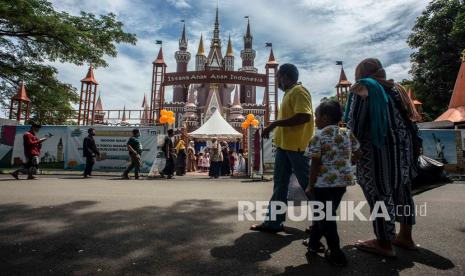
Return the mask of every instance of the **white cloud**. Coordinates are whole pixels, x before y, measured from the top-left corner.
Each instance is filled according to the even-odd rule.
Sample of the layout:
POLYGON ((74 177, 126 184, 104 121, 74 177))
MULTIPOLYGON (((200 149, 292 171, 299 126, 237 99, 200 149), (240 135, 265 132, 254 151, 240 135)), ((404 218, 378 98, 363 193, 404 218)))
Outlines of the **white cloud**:
POLYGON ((175 7, 180 9, 191 8, 191 6, 188 2, 190 1, 184 0, 168 0, 166 1, 175 7))
MULTIPOLYGON (((276 59, 281 63, 294 63, 299 66, 301 81, 311 90, 315 106, 324 97, 335 93, 334 87, 339 77, 340 68, 334 64, 336 60, 342 60, 348 77, 352 82, 354 69, 358 62, 367 57, 379 57, 385 65, 388 77, 400 80, 408 77, 410 50, 405 41, 412 28, 415 19, 427 5, 426 1, 410 0, 393 0, 387 1, 365 0, 299 0, 290 1, 268 0, 232 0, 220 2, 220 23, 224 50, 229 33, 233 41, 236 69, 241 65, 240 53, 243 43, 242 38, 246 23, 244 15, 250 16, 251 25, 257 57, 255 61, 256 66, 262 72, 268 57, 268 49, 264 48, 265 42, 272 42, 276 59)), ((154 1, 130 0, 79 1, 75 0, 53 1, 57 8, 75 14, 82 10, 99 14, 110 12, 117 14, 119 20, 124 21, 126 30, 137 34, 139 40, 136 46, 119 46, 120 52, 117 58, 109 58, 109 66, 105 68, 98 68, 95 72, 101 90, 105 108, 121 108, 125 104, 127 108, 139 108, 144 93, 150 93, 152 63, 158 52, 158 46, 154 44, 154 40, 163 40, 164 55, 169 71, 175 71, 174 53, 177 49, 178 38, 181 26, 179 21, 185 18, 190 50, 192 58, 188 68, 193 69, 200 33, 204 34, 204 42, 208 52, 213 26, 216 1, 206 0, 189 1, 161 0, 154 1)), ((85 75, 87 68, 66 64, 57 64, 60 79, 79 87, 79 80, 85 75)), ((261 103, 262 88, 257 96, 257 101, 261 103)))

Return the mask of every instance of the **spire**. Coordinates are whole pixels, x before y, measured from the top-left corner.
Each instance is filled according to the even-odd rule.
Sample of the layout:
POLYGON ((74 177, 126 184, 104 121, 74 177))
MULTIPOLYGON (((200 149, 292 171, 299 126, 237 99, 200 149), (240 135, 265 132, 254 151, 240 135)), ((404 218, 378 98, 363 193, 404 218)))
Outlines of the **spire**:
POLYGON ((252 36, 251 37, 250 24, 250 20, 251 19, 247 18, 248 21, 247 24, 246 36, 247 38, 251 38, 252 36))
POLYGON ((101 112, 103 111, 103 107, 100 95, 100 92, 95 106, 95 111, 97 112, 101 112))
POLYGON ((195 97, 194 90, 195 89, 191 88, 188 94, 188 102, 185 104, 188 106, 195 106, 195 97))
POLYGON ((164 61, 162 48, 161 46, 157 57, 157 59, 152 63, 157 64, 162 64, 166 65, 166 63, 164 61))
POLYGON ((233 102, 233 106, 238 107, 242 106, 241 105, 240 100, 240 88, 239 90, 236 84, 234 98, 233 102))
POLYGON ((454 108, 458 107, 465 106, 465 50, 462 54, 461 60, 462 60, 458 75, 455 84, 451 99, 450 101, 449 108, 454 108))
POLYGON ((214 28, 212 43, 212 47, 215 46, 221 47, 221 41, 219 35, 220 31, 219 30, 219 11, 218 4, 216 10, 216 14, 214 28))
POLYGON ((181 38, 179 41, 179 49, 182 50, 187 50, 188 42, 187 37, 186 39, 185 24, 184 22, 183 26, 181 38))
POLYGON ((226 56, 233 56, 233 52, 231 38, 229 34, 228 44, 227 47, 227 51, 226 56))
POLYGON ((267 63, 270 64, 275 64, 276 62, 274 55, 273 49, 271 47, 269 58, 267 63))
POLYGON ((200 42, 199 43, 197 55, 202 56, 206 55, 205 54, 204 46, 203 41, 203 34, 201 34, 200 42))
POLYGON ((342 86, 350 86, 351 84, 352 83, 348 81, 344 70, 342 66, 341 69, 339 81, 337 85, 337 87, 342 86))
POLYGON ((143 101, 141 107, 144 108, 147 104, 146 98, 146 94, 144 92, 144 96, 143 101))
POLYGON ((125 110, 125 106, 124 105, 122 117, 121 121, 122 123, 127 121, 125 110))
POLYGON ((23 101, 26 102, 30 102, 30 100, 27 95, 24 83, 25 82, 21 81, 20 86, 16 95, 14 97, 13 95, 13 100, 23 101))
POLYGON ((187 39, 186 40, 185 27, 185 22, 183 25, 182 35, 181 40, 186 41, 187 39))
POLYGON ((88 70, 88 72, 85 78, 80 81, 83 82, 90 83, 97 84, 99 83, 95 80, 94 73, 94 69, 92 65, 93 64, 91 64, 88 70))

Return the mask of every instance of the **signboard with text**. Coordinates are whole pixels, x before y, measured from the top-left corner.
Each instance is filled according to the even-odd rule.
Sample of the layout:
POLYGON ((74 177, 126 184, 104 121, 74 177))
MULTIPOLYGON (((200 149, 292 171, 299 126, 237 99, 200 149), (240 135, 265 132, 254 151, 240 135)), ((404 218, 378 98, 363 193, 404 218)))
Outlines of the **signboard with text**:
POLYGON ((266 75, 262 74, 245 72, 231 71, 190 71, 192 72, 166 73, 164 77, 163 85, 176 85, 196 83, 219 83, 238 84, 258 86, 266 87, 266 75))

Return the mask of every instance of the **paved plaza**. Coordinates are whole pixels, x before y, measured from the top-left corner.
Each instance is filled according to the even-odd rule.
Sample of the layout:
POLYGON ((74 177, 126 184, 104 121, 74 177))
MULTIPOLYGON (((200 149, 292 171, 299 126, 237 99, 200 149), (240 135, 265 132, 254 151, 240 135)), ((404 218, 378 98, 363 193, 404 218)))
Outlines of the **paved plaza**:
MULTIPOLYGON (((358 251, 351 246, 356 239, 373 238, 371 222, 340 222, 338 226, 342 244, 349 258, 349 266, 344 268, 331 267, 320 255, 306 255, 306 249, 301 243, 306 236, 304 232, 307 222, 287 222, 287 233, 269 234, 248 231, 251 222, 238 222, 237 202, 241 200, 268 200, 271 194, 272 182, 253 182, 243 179, 222 178, 218 180, 211 180, 203 176, 179 177, 175 180, 120 180, 116 175, 100 176, 85 180, 76 175, 64 175, 46 176, 34 181, 22 180, 16 181, 3 174, 0 178, 0 275, 181 275, 333 275, 337 274, 362 275, 463 275, 465 271, 465 183, 455 182, 418 194, 415 198, 417 204, 427 203, 427 216, 418 218, 413 237, 422 246, 419 252, 413 252, 397 249, 397 259, 386 259, 358 251)), ((359 201, 364 199, 359 186, 349 187, 344 199, 359 201)))

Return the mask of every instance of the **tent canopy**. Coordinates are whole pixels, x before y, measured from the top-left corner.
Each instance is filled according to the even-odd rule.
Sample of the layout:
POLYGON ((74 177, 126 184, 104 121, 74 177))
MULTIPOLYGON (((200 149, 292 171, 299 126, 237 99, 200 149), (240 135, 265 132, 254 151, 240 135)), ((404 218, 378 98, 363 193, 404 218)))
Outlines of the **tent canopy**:
POLYGON ((200 139, 210 139, 215 137, 221 139, 227 139, 242 138, 242 134, 237 131, 223 118, 218 110, 216 110, 209 119, 209 120, 204 123, 201 127, 194 131, 188 134, 190 137, 200 139))

